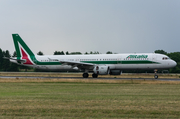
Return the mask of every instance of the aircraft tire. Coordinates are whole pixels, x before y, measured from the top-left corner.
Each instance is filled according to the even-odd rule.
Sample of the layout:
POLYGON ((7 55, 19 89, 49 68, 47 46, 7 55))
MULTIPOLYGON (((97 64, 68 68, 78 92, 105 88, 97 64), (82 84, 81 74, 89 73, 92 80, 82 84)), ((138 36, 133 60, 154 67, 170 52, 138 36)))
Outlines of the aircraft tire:
POLYGON ((89 76, 89 74, 87 73, 83 73, 83 78, 88 78, 89 76))
POLYGON ((98 76, 98 75, 93 73, 92 76, 93 78, 97 78, 98 76))
POLYGON ((158 75, 155 75, 154 78, 157 79, 158 79, 158 75))

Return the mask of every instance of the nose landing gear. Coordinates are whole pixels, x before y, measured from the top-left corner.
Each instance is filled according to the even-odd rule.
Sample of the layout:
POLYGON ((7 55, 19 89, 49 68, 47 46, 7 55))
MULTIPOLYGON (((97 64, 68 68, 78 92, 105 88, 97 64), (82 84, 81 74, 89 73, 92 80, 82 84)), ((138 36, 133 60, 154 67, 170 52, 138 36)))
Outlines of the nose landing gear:
POLYGON ((157 70, 156 68, 154 71, 155 73, 154 78, 157 79, 158 79, 157 70))
POLYGON ((158 75, 154 75, 154 78, 157 79, 158 79, 158 75))

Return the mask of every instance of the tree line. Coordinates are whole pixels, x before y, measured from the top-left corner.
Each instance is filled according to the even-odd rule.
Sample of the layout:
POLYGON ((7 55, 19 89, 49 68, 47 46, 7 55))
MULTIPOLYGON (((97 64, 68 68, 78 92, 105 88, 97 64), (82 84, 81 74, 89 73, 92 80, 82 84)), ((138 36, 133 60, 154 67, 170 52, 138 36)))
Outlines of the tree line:
POLYGON ((5 57, 11 57, 11 56, 8 50, 4 51, 3 52, 1 48, 0 50, 0 71, 19 71, 19 66, 17 64, 13 63, 12 64, 9 60, 2 58, 5 57))
MULTIPOLYGON (((5 57, 16 57, 16 52, 14 52, 12 56, 7 49, 5 52, 4 50, 3 52, 1 48, 0 49, 0 71, 22 71, 24 68, 25 70, 29 69, 29 67, 21 66, 11 62, 9 60, 2 58, 5 57)), ((172 68, 168 71, 171 73, 180 73, 180 52, 176 52, 168 53, 163 50, 155 50, 155 53, 164 54, 168 56, 172 59, 177 62, 177 66, 173 68, 172 68)), ((63 51, 55 51, 53 55, 81 55, 82 53, 80 52, 73 52, 69 53, 68 51, 64 53, 63 51)), ((90 53, 86 52, 84 53, 85 55, 92 54, 101 54, 97 51, 93 52, 91 51, 90 53)), ((39 55, 44 55, 42 51, 40 51, 36 54, 39 55)), ((107 52, 105 53, 107 54, 113 54, 113 52, 109 51, 107 52)), ((136 71, 122 71, 125 72, 138 72, 136 71)), ((140 70, 142 71, 137 71, 140 72, 145 72, 145 70, 140 70)), ((37 70, 32 70, 35 71, 39 71, 37 70)))
POLYGON ((163 50, 156 50, 155 53, 164 54, 171 58, 172 60, 176 61, 177 65, 176 67, 170 69, 169 72, 174 73, 180 73, 180 52, 176 52, 168 53, 163 50))
MULTIPOLYGON (((80 55, 84 54, 80 52, 73 52, 69 53, 68 50, 65 54, 63 51, 55 51, 53 55, 80 55)), ((87 52, 83 53, 86 55, 89 54, 101 54, 97 51, 93 51, 95 52, 90 51, 89 53, 87 52)), ((44 55, 42 51, 40 51, 36 54, 39 55, 44 55)), ((114 54, 110 51, 107 51, 106 54, 114 54)))

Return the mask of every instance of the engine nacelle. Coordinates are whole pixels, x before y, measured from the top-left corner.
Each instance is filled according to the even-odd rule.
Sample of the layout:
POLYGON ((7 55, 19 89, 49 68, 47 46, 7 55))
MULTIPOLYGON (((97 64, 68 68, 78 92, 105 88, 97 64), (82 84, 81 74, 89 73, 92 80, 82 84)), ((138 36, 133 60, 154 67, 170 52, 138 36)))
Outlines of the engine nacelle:
POLYGON ((108 74, 113 75, 121 75, 122 73, 122 71, 120 70, 110 70, 110 73, 108 74))
POLYGON ((105 75, 109 74, 110 69, 109 68, 108 66, 95 66, 93 70, 94 73, 98 75, 105 75))

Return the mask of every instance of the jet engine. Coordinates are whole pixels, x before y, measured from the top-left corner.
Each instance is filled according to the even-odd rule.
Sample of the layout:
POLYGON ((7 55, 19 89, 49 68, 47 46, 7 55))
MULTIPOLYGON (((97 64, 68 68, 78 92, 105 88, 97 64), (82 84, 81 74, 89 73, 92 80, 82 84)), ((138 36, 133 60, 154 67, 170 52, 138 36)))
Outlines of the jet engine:
POLYGON ((109 68, 108 66, 95 66, 93 70, 94 74, 101 75, 105 75, 109 74, 110 69, 109 68))

